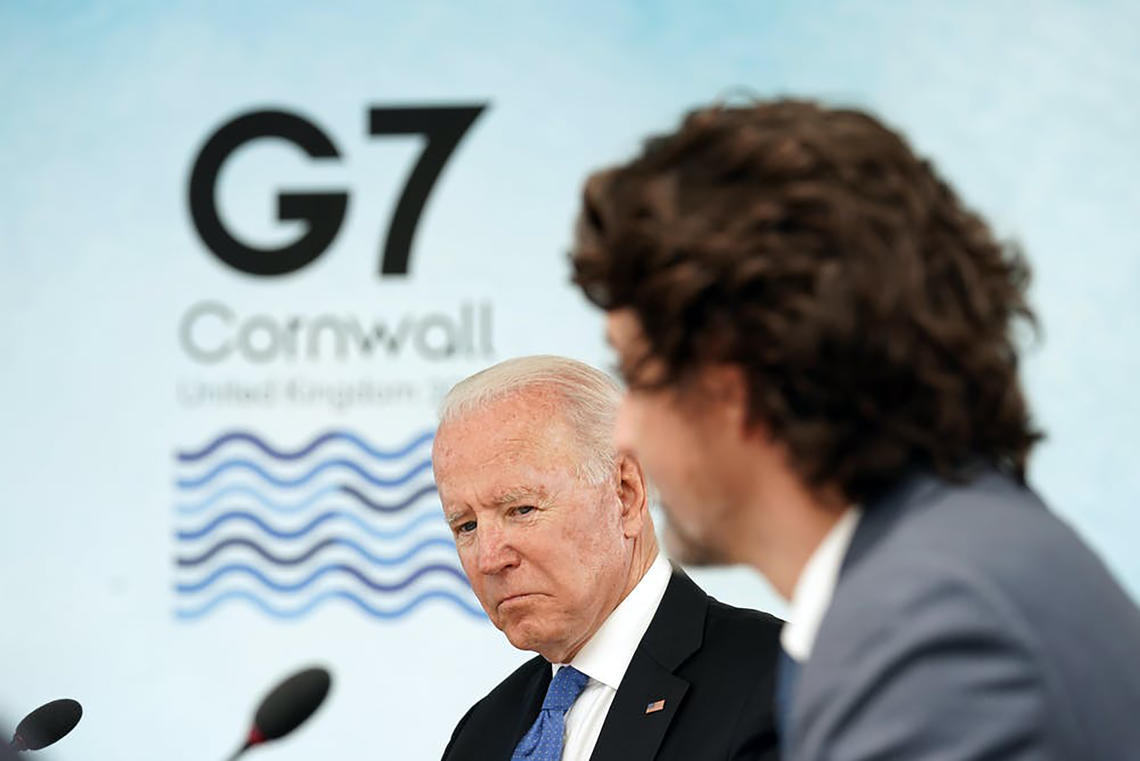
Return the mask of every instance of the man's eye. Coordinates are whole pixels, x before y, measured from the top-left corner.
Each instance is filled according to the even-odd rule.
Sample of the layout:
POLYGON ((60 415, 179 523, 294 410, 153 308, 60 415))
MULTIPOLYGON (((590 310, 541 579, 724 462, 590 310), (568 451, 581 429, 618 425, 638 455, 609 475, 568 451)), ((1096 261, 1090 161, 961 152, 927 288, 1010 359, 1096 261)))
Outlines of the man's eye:
POLYGON ((515 508, 514 510, 515 514, 524 515, 531 512, 535 510, 535 506, 524 505, 515 508))
POLYGON ((475 530, 476 525, 476 521, 468 521, 457 525, 455 528, 456 533, 462 534, 463 533, 469 533, 475 530))

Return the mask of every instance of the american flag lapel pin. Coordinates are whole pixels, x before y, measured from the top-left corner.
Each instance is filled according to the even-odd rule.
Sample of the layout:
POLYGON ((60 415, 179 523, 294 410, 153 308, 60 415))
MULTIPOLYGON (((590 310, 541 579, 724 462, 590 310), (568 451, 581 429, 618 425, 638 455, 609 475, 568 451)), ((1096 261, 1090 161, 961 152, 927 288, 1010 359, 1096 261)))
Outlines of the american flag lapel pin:
POLYGON ((645 710, 645 714, 649 714, 657 712, 663 710, 665 706, 665 700, 661 699, 648 704, 645 710))

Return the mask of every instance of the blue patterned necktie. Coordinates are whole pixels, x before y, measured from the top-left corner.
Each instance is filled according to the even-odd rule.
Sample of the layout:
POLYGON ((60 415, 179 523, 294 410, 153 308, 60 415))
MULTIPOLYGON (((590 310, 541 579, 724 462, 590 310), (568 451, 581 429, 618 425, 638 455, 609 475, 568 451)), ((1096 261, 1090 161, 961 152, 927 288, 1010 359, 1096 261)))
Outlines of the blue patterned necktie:
POLYGON ((588 682, 588 676, 570 666, 562 666, 554 676, 549 686, 538 717, 518 744, 512 756, 512 761, 559 761, 562 754, 566 713, 581 693, 588 682))

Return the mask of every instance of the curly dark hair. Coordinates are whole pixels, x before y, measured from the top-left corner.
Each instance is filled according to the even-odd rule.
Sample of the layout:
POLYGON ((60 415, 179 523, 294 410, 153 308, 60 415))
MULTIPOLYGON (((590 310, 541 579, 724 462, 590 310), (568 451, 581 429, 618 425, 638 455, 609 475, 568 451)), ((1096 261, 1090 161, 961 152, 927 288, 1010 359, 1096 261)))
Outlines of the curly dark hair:
POLYGON ((954 479, 971 463, 986 462, 1024 481, 1027 456, 1041 434, 1033 428, 1019 381, 1015 329, 1020 322, 1037 327, 1025 297, 1029 271, 1018 248, 998 241, 982 218, 965 207, 928 162, 916 156, 902 137, 864 112, 785 100, 741 106, 717 106, 690 112, 675 133, 648 139, 640 156, 625 165, 593 175, 587 183, 572 259, 575 280, 591 301, 607 311, 630 307, 639 318, 650 357, 665 367, 658 386, 682 388, 702 366, 725 362, 743 368, 749 387, 749 414, 788 448, 794 466, 810 485, 838 487, 849 500, 868 501, 912 466, 926 466, 954 479))

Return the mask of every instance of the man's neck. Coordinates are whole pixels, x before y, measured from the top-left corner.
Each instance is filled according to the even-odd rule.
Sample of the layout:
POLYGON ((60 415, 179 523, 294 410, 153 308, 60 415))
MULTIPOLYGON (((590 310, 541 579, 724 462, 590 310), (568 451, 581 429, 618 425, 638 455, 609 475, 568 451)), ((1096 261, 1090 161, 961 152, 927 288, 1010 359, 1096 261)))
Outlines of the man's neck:
POLYGON ((605 621, 640 583, 652 565, 658 554, 658 550, 655 536, 648 537, 638 536, 635 540, 628 567, 626 582, 620 593, 608 608, 606 615, 579 641, 567 649, 555 652, 539 652, 552 663, 569 663, 581 649, 594 635, 605 621))
POLYGON ((834 490, 812 491, 795 482, 787 484, 766 484, 744 514, 752 519, 745 530, 740 532, 739 557, 762 573, 785 600, 790 600, 805 566, 820 544, 844 514, 847 502, 834 490))
POLYGON ((620 604, 640 582, 652 565, 658 554, 658 549, 655 534, 648 537, 639 536, 634 539, 634 545, 627 582, 618 601, 614 607, 620 604))

